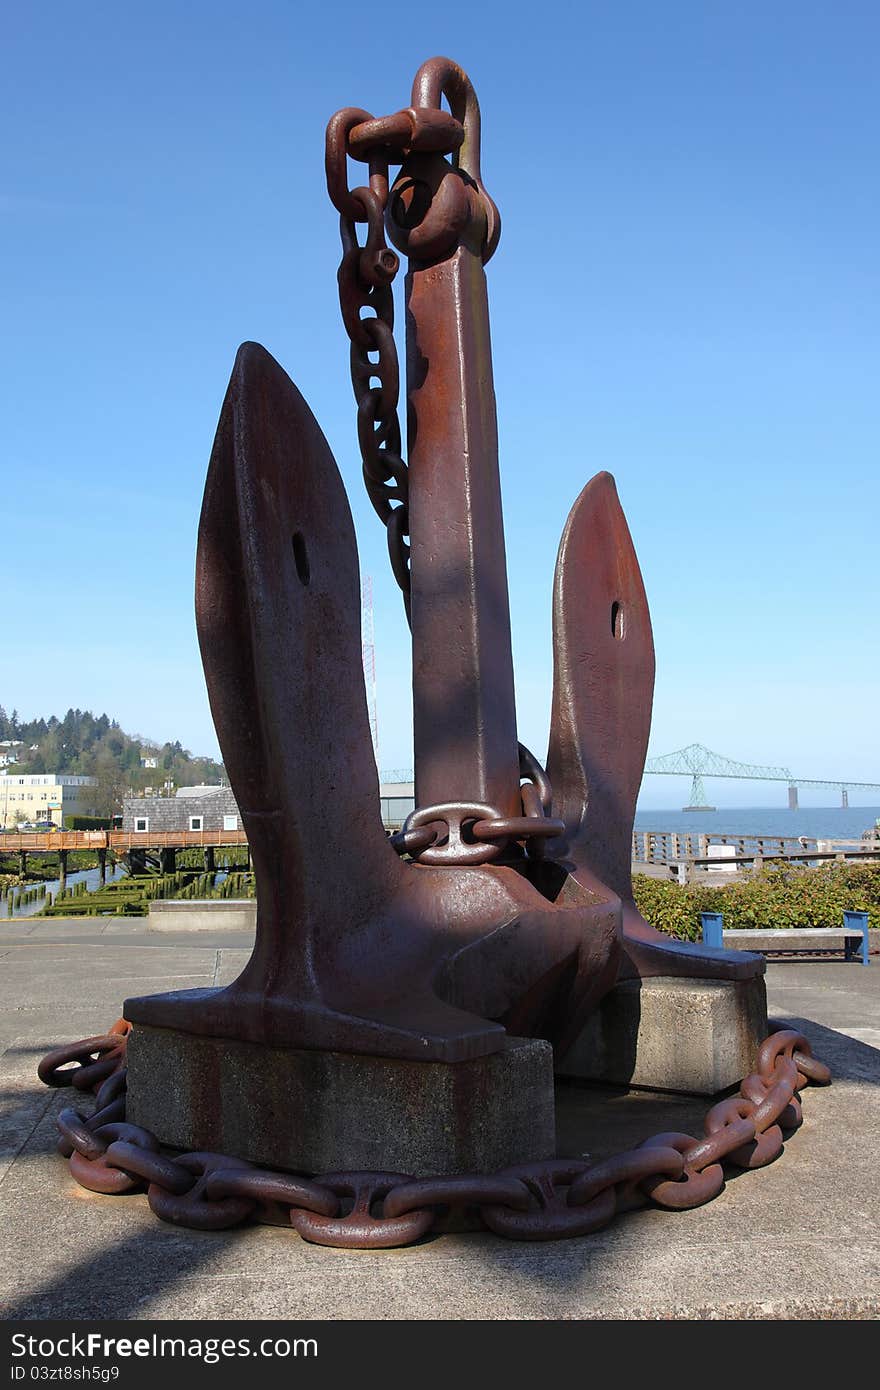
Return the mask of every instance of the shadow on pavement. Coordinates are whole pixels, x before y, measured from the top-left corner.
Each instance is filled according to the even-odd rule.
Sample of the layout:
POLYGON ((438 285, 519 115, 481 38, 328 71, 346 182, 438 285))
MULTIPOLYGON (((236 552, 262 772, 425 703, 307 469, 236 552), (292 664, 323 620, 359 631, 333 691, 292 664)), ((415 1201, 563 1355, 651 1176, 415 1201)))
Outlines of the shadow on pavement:
POLYGON ((874 1085, 880 1084, 880 1049, 862 1041, 846 1033, 827 1027, 808 1018, 779 1015, 777 1021, 807 1037, 811 1044, 814 1055, 830 1067, 832 1074, 832 1085, 836 1081, 852 1080, 874 1085))
POLYGON ((137 1226, 129 1238, 88 1254, 79 1265, 67 1268, 55 1279, 25 1294, 2 1308, 2 1318, 9 1321, 35 1319, 99 1319, 149 1316, 149 1302, 158 1294, 163 1293, 179 1281, 191 1281, 208 1263, 214 1268, 240 1237, 240 1230, 212 1233, 169 1228, 156 1221, 156 1229, 137 1226))

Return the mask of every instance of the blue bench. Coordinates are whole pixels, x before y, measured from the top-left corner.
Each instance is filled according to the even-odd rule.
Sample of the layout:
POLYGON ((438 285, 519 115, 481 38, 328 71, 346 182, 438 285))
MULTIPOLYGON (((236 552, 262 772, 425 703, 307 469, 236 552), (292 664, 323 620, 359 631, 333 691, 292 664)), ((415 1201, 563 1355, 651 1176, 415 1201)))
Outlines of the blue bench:
POLYGON ((869 963, 868 912, 843 911, 844 925, 836 928, 724 929, 722 913, 700 913, 703 944, 711 947, 749 950, 766 955, 815 955, 842 954, 846 961, 858 960, 866 967, 869 963))

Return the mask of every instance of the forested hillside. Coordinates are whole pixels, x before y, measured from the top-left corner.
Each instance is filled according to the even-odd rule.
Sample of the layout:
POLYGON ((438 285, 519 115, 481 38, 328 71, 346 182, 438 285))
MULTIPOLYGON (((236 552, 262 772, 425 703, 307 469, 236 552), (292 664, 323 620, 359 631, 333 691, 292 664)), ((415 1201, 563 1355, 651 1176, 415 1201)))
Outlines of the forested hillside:
POLYGON ((62 719, 54 715, 25 721, 14 709, 10 715, 0 705, 0 741, 21 741, 22 747, 2 749, 5 754, 15 753, 16 762, 7 766, 6 772, 83 774, 96 777, 98 781, 96 808, 99 815, 113 815, 121 808, 121 798, 131 790, 138 791, 150 786, 159 791, 169 782, 176 786, 219 782, 223 774, 223 766, 210 758, 194 756, 177 741, 159 744, 140 735, 127 733, 105 713, 97 716, 91 712, 69 709, 62 719), (143 766, 144 762, 155 762, 155 766, 143 766))

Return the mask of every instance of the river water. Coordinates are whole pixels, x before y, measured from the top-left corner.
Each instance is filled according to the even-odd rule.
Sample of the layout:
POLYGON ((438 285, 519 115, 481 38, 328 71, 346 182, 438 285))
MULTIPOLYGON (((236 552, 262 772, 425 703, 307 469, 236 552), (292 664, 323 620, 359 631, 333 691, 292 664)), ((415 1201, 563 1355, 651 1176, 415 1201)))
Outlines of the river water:
MULTIPOLYGON (((45 881, 46 897, 41 897, 30 903, 19 906, 13 910, 10 906, 13 893, 24 892, 38 885, 22 885, 20 889, 14 889, 8 894, 0 896, 0 919, 14 917, 28 917, 37 913, 55 898, 60 888, 60 879, 45 881)), ((72 872, 67 875, 66 886, 71 889, 76 883, 85 881, 88 892, 94 892, 100 885, 100 870, 96 867, 88 870, 72 872)), ((120 863, 111 870, 108 865, 106 880, 109 883, 121 878, 126 872, 120 863)))
POLYGON ((880 807, 843 807, 807 808, 795 810, 768 808, 720 808, 716 811, 682 812, 680 808, 672 810, 638 810, 634 828, 638 831, 666 831, 681 834, 731 835, 748 837, 771 836, 805 837, 812 839, 857 839, 880 818, 880 807))

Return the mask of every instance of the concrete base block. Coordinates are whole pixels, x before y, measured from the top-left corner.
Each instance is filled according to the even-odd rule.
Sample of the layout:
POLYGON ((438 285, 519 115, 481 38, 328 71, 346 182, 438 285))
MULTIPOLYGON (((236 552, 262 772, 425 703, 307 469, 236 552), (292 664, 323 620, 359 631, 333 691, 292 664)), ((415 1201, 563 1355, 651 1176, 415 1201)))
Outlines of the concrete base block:
POLYGON ((169 932, 229 930, 254 932, 256 925, 256 899, 182 900, 168 900, 150 901, 148 915, 148 930, 169 932))
POLYGON ((280 1169, 309 1173, 358 1169, 395 1171, 421 1176, 465 1171, 491 1172, 515 1162, 551 1157, 556 1153, 552 1048, 545 1041, 508 1038, 499 1053, 460 1063, 421 1062, 335 1052, 272 1048, 235 1040, 206 1037, 135 1024, 129 1039, 127 1119, 156 1133, 165 1144, 185 1149, 218 1151, 280 1169))
POLYGON ((767 1034, 766 990, 763 976, 742 981, 672 978, 654 978, 621 982, 608 994, 558 1068, 559 1074, 604 1082, 711 1096, 741 1081, 754 1067, 757 1049, 767 1034))

